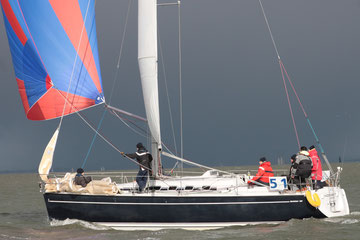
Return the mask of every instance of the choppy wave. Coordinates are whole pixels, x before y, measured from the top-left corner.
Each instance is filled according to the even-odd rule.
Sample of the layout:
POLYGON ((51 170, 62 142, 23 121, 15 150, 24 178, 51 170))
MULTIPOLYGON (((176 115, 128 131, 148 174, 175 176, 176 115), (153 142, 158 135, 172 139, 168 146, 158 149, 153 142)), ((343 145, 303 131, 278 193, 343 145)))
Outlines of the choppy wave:
POLYGON ((336 217, 338 218, 328 218, 322 219, 326 222, 335 223, 340 223, 348 219, 342 218, 336 217))
POLYGON ((355 219, 347 219, 343 221, 342 220, 341 224, 354 224, 359 222, 359 220, 355 219))
POLYGON ((356 212, 358 211, 354 212, 351 212, 350 214, 355 216, 360 215, 360 212, 356 212))
POLYGON ((72 219, 67 219, 63 220, 51 220, 50 225, 53 226, 58 226, 75 225, 79 225, 85 228, 91 229, 94 230, 110 230, 111 228, 93 223, 88 222, 80 220, 72 219))
POLYGON ((327 218, 329 219, 324 219, 324 221, 332 223, 348 224, 354 224, 359 222, 359 220, 358 219, 350 218, 327 218))

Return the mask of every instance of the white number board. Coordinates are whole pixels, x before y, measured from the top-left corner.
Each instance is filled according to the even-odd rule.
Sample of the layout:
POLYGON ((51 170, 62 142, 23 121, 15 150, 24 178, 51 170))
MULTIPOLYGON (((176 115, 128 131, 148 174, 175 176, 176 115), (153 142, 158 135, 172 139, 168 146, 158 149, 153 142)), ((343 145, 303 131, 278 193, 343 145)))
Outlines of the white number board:
POLYGON ((287 178, 285 177, 271 177, 269 178, 270 190, 282 190, 287 189, 287 178))

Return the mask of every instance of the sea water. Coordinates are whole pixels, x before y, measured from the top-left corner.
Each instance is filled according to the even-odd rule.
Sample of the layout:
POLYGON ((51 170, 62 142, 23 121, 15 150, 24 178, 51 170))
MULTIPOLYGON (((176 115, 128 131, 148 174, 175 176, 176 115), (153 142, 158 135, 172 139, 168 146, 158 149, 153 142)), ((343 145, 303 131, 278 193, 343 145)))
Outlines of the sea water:
POLYGON ((153 240, 160 239, 190 239, 194 240, 211 239, 246 239, 273 240, 287 239, 292 240, 296 239, 307 240, 315 239, 320 240, 328 240, 332 239, 341 240, 356 240, 360 239, 360 189, 359 182, 360 162, 344 163, 341 178, 341 185, 346 191, 351 213, 349 216, 335 218, 319 219, 292 220, 279 224, 267 224, 251 226, 231 227, 214 230, 195 231, 181 230, 137 231, 118 231, 94 224, 82 221, 75 220, 55 221, 49 221, 47 215, 45 204, 42 195, 39 191, 38 178, 37 174, 0 174, 0 239, 49 239, 53 240, 60 239, 76 239, 80 240, 101 239, 124 239, 128 240, 135 239, 153 240))

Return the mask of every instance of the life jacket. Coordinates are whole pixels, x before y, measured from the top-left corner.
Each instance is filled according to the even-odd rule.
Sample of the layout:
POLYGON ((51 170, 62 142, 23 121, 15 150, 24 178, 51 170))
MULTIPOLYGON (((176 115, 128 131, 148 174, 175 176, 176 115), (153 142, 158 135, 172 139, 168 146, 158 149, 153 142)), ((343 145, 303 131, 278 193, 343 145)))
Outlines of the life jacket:
POLYGON ((316 180, 321 181, 322 179, 322 168, 320 159, 316 149, 315 148, 310 150, 309 149, 309 154, 313 164, 311 175, 312 176, 312 180, 316 180))
POLYGON ((270 162, 266 161, 267 162, 263 162, 259 167, 258 172, 252 179, 252 181, 256 181, 260 182, 269 183, 269 177, 273 177, 274 175, 272 167, 270 162))

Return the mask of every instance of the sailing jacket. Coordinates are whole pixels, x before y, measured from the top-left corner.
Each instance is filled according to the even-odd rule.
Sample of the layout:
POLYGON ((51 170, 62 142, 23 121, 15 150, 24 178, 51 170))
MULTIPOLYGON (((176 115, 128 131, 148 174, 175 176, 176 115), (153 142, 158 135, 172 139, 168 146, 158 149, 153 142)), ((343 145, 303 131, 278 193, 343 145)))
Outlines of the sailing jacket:
POLYGON ((125 155, 133 159, 136 159, 140 165, 141 166, 139 166, 141 170, 149 170, 151 173, 151 162, 153 159, 151 154, 144 148, 139 148, 139 150, 138 151, 134 153, 130 153, 126 154, 125 155))
POLYGON ((315 148, 310 150, 309 149, 309 154, 313 164, 311 175, 312 176, 312 180, 316 180, 321 181, 322 179, 322 168, 320 159, 316 149, 315 148))
MULTIPOLYGON (((268 184, 269 182, 269 177, 273 177, 274 176, 272 166, 271 168, 271 163, 266 161, 267 162, 264 162, 259 166, 258 173, 250 180, 254 181, 266 183, 268 184)), ((253 182, 249 181, 248 181, 249 184, 253 182)))
POLYGON ((293 163, 291 172, 291 176, 298 176, 303 178, 307 178, 310 177, 312 169, 313 164, 308 152, 306 151, 300 151, 296 156, 295 162, 293 163))

